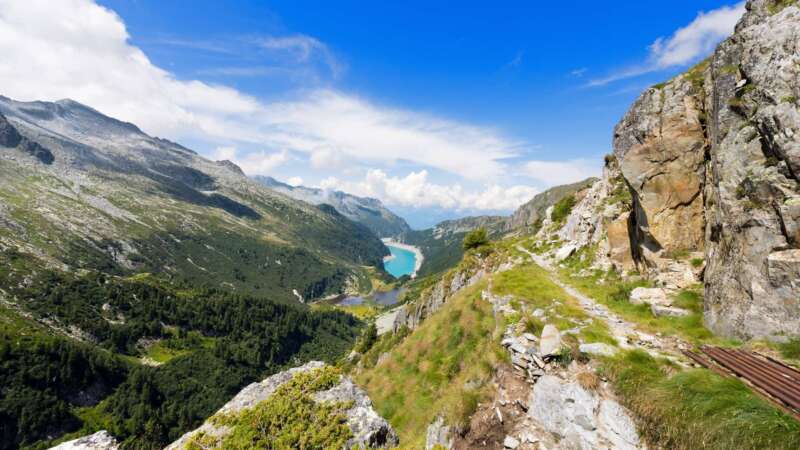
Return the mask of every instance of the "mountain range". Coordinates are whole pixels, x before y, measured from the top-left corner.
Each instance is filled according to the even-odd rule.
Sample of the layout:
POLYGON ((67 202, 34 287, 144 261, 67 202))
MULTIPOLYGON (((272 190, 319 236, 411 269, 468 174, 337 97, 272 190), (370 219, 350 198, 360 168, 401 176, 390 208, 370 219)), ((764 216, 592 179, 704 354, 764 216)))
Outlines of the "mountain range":
POLYGON ((315 205, 327 204, 332 206, 341 214, 351 220, 367 227, 378 237, 393 237, 412 230, 406 221, 389 210, 377 199, 356 196, 339 191, 289 185, 267 176, 255 176, 254 179, 260 182, 274 191, 279 192, 293 198, 315 205))
POLYGON ((213 162, 178 144, 146 135, 133 124, 117 121, 75 101, 41 102, 17 102, 2 96, 0 103, 0 210, 0 245, 34 255, 48 265, 100 270, 118 274, 149 272, 161 277, 288 300, 317 297, 350 289, 368 288, 365 266, 380 268, 387 249, 369 229, 348 219, 331 206, 306 203, 282 194, 246 177, 238 167, 227 161, 213 162))

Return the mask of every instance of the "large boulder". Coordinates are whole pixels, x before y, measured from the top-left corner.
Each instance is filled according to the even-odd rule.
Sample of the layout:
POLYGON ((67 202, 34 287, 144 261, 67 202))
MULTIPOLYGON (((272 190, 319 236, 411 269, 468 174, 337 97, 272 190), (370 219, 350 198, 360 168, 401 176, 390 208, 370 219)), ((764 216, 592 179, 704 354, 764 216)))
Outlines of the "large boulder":
POLYGON ((650 88, 635 103, 615 129, 614 140, 614 152, 624 176, 633 191, 632 239, 635 246, 634 252, 639 260, 652 265, 661 252, 669 253, 704 249, 703 183, 705 172, 704 159, 706 144, 704 129, 704 93, 701 72, 683 75, 661 86, 650 88))
POLYGON ((633 259, 645 274, 673 289, 684 288, 702 276, 705 286, 704 321, 714 332, 731 337, 784 340, 800 331, 800 286, 790 281, 798 266, 793 251, 800 249, 800 62, 800 6, 796 1, 778 8, 774 0, 748 0, 745 13, 732 36, 721 44, 709 59, 686 73, 643 93, 615 129, 614 154, 632 194, 633 207, 627 221, 628 243, 623 242, 623 224, 608 226, 609 254, 625 254, 629 248, 633 259), (701 271, 674 270, 672 259, 703 250, 705 263, 701 271))
POLYGON ((528 415, 547 431, 559 437, 561 441, 559 448, 567 448, 581 450, 608 448, 631 450, 643 447, 630 414, 615 401, 601 396, 580 386, 577 382, 565 381, 551 375, 544 375, 534 385, 529 401, 528 415))
POLYGON ((543 357, 551 356, 556 354, 562 349, 562 342, 559 330, 554 325, 548 324, 544 326, 540 339, 540 355, 543 357))

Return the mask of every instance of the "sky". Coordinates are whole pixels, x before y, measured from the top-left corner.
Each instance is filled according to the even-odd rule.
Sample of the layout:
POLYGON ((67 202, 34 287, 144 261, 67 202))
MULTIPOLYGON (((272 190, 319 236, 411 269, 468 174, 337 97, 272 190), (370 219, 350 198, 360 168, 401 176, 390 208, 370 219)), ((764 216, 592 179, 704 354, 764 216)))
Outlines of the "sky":
POLYGON ((280 0, 177 1, 147 0, 0 0, 0 94, 22 101, 72 98, 114 117, 134 123, 151 135, 172 139, 214 160, 233 160, 249 175, 268 175, 291 184, 313 186, 378 198, 417 228, 429 227, 441 220, 476 214, 506 214, 548 187, 600 175, 603 155, 610 152, 613 128, 640 92, 681 72, 710 54, 717 43, 729 35, 744 11, 744 2, 712 0, 630 1, 496 2, 424 0, 396 2, 280 0))

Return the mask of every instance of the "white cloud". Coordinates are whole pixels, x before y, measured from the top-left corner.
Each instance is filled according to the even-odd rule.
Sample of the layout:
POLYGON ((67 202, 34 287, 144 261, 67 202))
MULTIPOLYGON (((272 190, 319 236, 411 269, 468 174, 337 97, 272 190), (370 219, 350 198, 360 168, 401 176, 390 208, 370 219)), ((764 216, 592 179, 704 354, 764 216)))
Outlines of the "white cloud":
POLYGON ((232 161, 236 158, 237 151, 235 147, 218 147, 214 152, 212 156, 214 160, 219 161, 225 160, 232 161))
POLYGON ((315 56, 328 66, 335 78, 340 76, 344 70, 344 66, 334 55, 327 45, 313 37, 301 34, 289 36, 274 36, 258 40, 259 45, 268 50, 280 51, 289 53, 297 62, 307 63, 312 61, 315 56))
POLYGON ((408 206, 417 208, 438 207, 446 209, 459 210, 510 211, 531 199, 539 191, 529 186, 502 187, 497 185, 490 185, 479 191, 468 191, 459 184, 447 185, 432 183, 428 180, 428 172, 424 170, 410 173, 404 177, 393 177, 378 169, 370 169, 361 181, 345 181, 332 177, 322 180, 321 188, 341 190, 357 195, 378 198, 390 205, 408 206))
POLYGON ((548 186, 552 186, 566 184, 581 181, 587 178, 600 176, 601 172, 600 163, 601 159, 599 157, 596 161, 592 160, 580 159, 565 161, 527 161, 524 165, 522 171, 526 176, 539 181, 548 186))
MULTIPOLYGON (((268 103, 230 88, 194 80, 182 80, 154 65, 141 50, 129 43, 125 24, 115 13, 88 0, 0 0, 0 52, 4 60, 0 67, 0 93, 19 100, 54 100, 72 98, 114 117, 135 123, 148 133, 179 140, 188 138, 213 145, 220 142, 235 144, 239 148, 264 148, 264 152, 252 156, 238 155, 238 162, 247 173, 259 173, 281 162, 284 149, 307 154, 319 163, 327 161, 325 152, 333 152, 342 161, 355 160, 374 167, 406 161, 424 167, 430 167, 475 180, 493 180, 507 172, 502 159, 516 156, 521 146, 490 128, 470 125, 412 111, 385 107, 351 95, 330 89, 303 91, 291 99, 276 103, 268 103)), ((274 38, 264 44, 276 51, 289 51, 303 59, 319 51, 321 43, 313 38, 296 36, 292 38, 274 38)))
POLYGON ((584 76, 588 70, 588 68, 583 67, 581 68, 575 69, 571 71, 570 70, 570 75, 574 77, 579 78, 584 76))
POLYGON ((234 147, 218 147, 212 155, 212 158, 216 160, 227 160, 232 162, 241 167, 247 167, 247 173, 251 175, 271 175, 276 168, 288 162, 291 158, 288 151, 284 150, 277 152, 267 152, 263 151, 257 152, 250 152, 243 155, 234 147))
POLYGON ((601 86, 616 81, 637 76, 672 67, 688 65, 711 53, 717 44, 733 33, 736 24, 745 12, 745 2, 743 1, 735 5, 722 7, 708 12, 700 12, 696 18, 690 24, 677 30, 668 38, 661 37, 651 44, 647 63, 625 69, 604 78, 592 80, 588 86, 601 86))
POLYGON ((292 177, 287 180, 287 184, 294 186, 300 186, 302 185, 304 180, 300 177, 295 176, 293 177, 292 177))

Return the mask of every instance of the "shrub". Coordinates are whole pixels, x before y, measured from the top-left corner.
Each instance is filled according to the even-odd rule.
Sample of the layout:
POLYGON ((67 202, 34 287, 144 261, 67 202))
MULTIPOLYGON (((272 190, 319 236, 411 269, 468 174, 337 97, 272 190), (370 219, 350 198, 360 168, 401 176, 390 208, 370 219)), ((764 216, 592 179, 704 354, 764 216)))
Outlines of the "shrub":
POLYGON ((571 212, 576 203, 575 195, 571 195, 566 197, 565 197, 554 204, 553 210, 551 214, 551 219, 554 223, 559 224, 563 223, 571 212))
POLYGON ((488 244, 488 237, 487 232, 485 228, 477 228, 467 234, 464 238, 463 242, 463 246, 464 250, 470 250, 479 248, 488 244))

